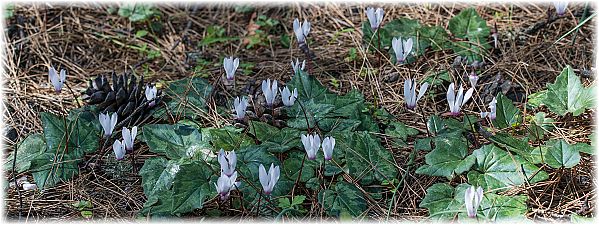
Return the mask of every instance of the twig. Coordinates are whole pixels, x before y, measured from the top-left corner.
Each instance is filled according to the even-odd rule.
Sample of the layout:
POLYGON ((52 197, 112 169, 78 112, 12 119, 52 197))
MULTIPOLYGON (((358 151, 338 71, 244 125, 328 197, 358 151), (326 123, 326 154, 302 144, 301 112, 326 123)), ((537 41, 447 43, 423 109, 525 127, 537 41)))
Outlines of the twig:
POLYGON ((21 221, 22 215, 22 197, 18 184, 16 177, 16 169, 17 151, 17 145, 15 145, 13 155, 14 153, 12 169, 14 184, 15 182, 15 188, 18 194, 19 202, 19 222, 21 221))

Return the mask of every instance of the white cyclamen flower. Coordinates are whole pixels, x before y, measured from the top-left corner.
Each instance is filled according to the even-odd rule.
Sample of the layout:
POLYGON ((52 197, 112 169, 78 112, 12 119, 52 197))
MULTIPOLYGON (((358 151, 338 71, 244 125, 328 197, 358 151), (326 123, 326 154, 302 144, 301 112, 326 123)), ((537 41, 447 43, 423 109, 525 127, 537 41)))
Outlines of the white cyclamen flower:
POLYGON ((34 190, 38 188, 36 184, 28 183, 30 182, 25 181, 22 185, 23 190, 34 190))
POLYGON ((117 160, 122 160, 124 157, 126 152, 125 148, 125 144, 118 140, 116 140, 113 145, 113 149, 117 160))
POLYGON ((456 116, 460 114, 461 107, 470 99, 474 90, 473 88, 468 89, 465 95, 464 96, 463 90, 464 90, 461 84, 457 94, 455 92, 454 87, 454 83, 450 83, 447 93, 447 99, 449 106, 451 114, 451 115, 456 116))
POLYGON ((306 61, 304 59, 301 65, 301 68, 300 66, 299 61, 297 58, 295 64, 292 59, 291 64, 291 65, 294 72, 294 74, 296 74, 302 70, 302 71, 304 70, 306 61))
POLYGON ((368 7, 366 13, 372 29, 376 31, 379 27, 382 21, 384 16, 384 12, 382 8, 377 8, 375 12, 375 9, 371 7, 368 7))
POLYGON ((104 114, 105 113, 101 113, 99 116, 99 120, 102 127, 104 131, 104 136, 108 138, 109 137, 111 136, 114 129, 116 125, 117 121, 117 113, 113 113, 112 116, 109 116, 108 113, 104 114))
POLYGON ((402 41, 402 40, 401 36, 399 39, 394 37, 392 40, 392 47, 395 53, 396 57, 396 62, 402 65, 412 50, 413 43, 413 39, 411 38, 406 39, 402 41))
POLYGON ((335 145, 335 138, 331 137, 325 137, 323 140, 322 144, 322 148, 324 153, 324 159, 327 160, 331 160, 333 156, 333 152, 335 145))
POLYGON ((303 24, 299 22, 300 21, 296 18, 293 23, 293 29, 297 39, 300 44, 303 43, 305 43, 305 39, 308 35, 310 31, 310 23, 306 20, 304 20, 303 24))
POLYGON ((411 79, 406 79, 404 83, 404 96, 406 103, 406 107, 409 109, 413 109, 417 106, 417 101, 422 98, 427 89, 429 85, 426 81, 423 85, 422 84, 418 92, 418 95, 416 95, 416 84, 415 80, 411 79))
POLYGON ((227 79, 229 80, 233 80, 235 75, 235 73, 239 65, 239 58, 237 58, 233 59, 232 55, 231 57, 227 58, 225 56, 223 64, 226 74, 227 79))
POLYGON ((266 79, 268 80, 262 82, 262 90, 265 97, 266 103, 268 106, 272 106, 276 97, 278 89, 277 88, 277 81, 275 80, 273 80, 272 85, 270 79, 266 79))
POLYGON ((483 118, 488 117, 489 119, 494 120, 496 117, 496 98, 494 97, 491 102, 490 102, 488 107, 490 110, 490 112, 481 112, 480 114, 482 119, 483 118))
POLYGON ((216 184, 215 185, 217 191, 220 196, 221 200, 225 200, 229 197, 230 193, 230 191, 235 190, 240 184, 240 182, 235 182, 237 178, 237 173, 236 171, 230 176, 225 175, 227 174, 221 173, 221 175, 218 179, 216 184))
POLYGON ((298 95, 297 88, 294 88, 293 92, 290 91, 288 87, 285 87, 284 89, 280 91, 282 96, 282 101, 284 105, 289 107, 292 106, 297 98, 298 95))
POLYGON ((146 85, 145 91, 145 95, 148 102, 149 102, 149 106, 152 107, 156 104, 155 103, 154 99, 156 98, 157 94, 157 88, 154 86, 152 86, 146 85))
POLYGON ((246 111, 248 105, 248 101, 246 97, 242 97, 241 100, 239 97, 236 97, 235 101, 234 99, 234 108, 236 115, 236 119, 240 120, 244 119, 246 111))
POLYGON ((63 86, 66 79, 66 72, 63 68, 62 70, 61 68, 60 75, 58 75, 56 69, 50 66, 48 76, 49 74, 49 79, 54 88, 57 93, 61 92, 63 86))
POLYGON ((233 151, 227 153, 222 149, 221 149, 218 155, 218 161, 221 167, 221 172, 227 176, 232 176, 235 172, 236 162, 237 160, 235 152, 233 151))
POLYGON ((483 191, 482 187, 475 188, 474 186, 470 186, 465 192, 465 204, 467 211, 468 216, 472 218, 476 218, 477 210, 483 197, 483 191))
POLYGON ((137 134, 137 126, 135 126, 130 130, 125 127, 122 130, 123 144, 128 152, 132 151, 133 149, 134 142, 137 134))
POLYGON ((320 138, 318 134, 311 135, 307 135, 301 134, 301 140, 303 144, 307 154, 308 160, 312 160, 316 159, 316 154, 320 147, 321 142, 320 138))
POLYGON ((468 77, 472 88, 475 88, 478 80, 479 78, 475 72, 473 70, 468 77))
POLYGON ((564 15, 567 8, 568 2, 564 1, 554 1, 553 3, 556 10, 556 13, 559 15, 557 16, 562 16, 564 15))
POLYGON ((262 186, 265 194, 270 195, 274 188, 278 180, 280 175, 280 171, 279 166, 275 166, 271 163, 270 169, 269 169, 268 173, 266 172, 265 167, 261 164, 260 163, 259 170, 259 179, 262 186))

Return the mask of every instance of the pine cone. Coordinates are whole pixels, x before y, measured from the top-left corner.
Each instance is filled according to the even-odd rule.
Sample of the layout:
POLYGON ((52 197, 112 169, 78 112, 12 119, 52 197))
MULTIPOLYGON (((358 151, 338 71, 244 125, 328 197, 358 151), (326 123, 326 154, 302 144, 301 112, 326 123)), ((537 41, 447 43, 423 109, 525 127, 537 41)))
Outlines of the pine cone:
POLYGON ((120 122, 124 120, 129 120, 135 124, 138 120, 142 119, 147 112, 160 101, 161 95, 161 90, 157 91, 155 99, 153 100, 154 104, 150 104, 151 101, 148 101, 145 94, 146 85, 143 80, 143 77, 138 81, 134 75, 125 74, 121 75, 117 75, 114 71, 112 74, 112 86, 105 75, 99 75, 94 79, 89 81, 89 88, 85 90, 83 99, 90 105, 96 105, 99 110, 103 113, 110 112, 116 112, 120 122))

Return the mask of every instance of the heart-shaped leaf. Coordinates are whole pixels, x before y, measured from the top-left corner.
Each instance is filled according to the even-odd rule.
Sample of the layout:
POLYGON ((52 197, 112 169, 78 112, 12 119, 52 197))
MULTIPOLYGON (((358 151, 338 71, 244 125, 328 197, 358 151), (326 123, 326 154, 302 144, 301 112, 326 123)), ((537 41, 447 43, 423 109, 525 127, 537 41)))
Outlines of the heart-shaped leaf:
POLYGON ((550 166, 554 168, 559 168, 563 167, 567 168, 571 168, 577 165, 580 161, 580 156, 578 148, 577 149, 575 144, 574 146, 568 144, 565 140, 558 140, 552 139, 554 140, 550 140, 545 144, 549 147, 547 153, 545 157, 545 162, 550 166))
POLYGON ((585 88, 582 84, 579 77, 575 75, 574 70, 569 66, 567 66, 556 79, 554 84, 547 84, 547 91, 543 103, 552 111, 562 116, 569 112, 576 116, 580 115, 587 109, 593 107, 594 98, 592 88, 585 88))
POLYGON ((462 137, 457 135, 452 137, 438 137, 434 139, 435 149, 425 155, 425 160, 426 164, 417 169, 415 173, 422 174, 426 174, 432 176, 443 176, 449 179, 464 172, 469 170, 471 166, 475 163, 474 157, 468 155, 468 150, 467 141, 462 137))
POLYGON ((322 207, 324 208, 328 215, 338 217, 343 213, 347 213, 353 217, 358 217, 362 215, 367 210, 366 200, 364 196, 360 190, 353 184, 342 181, 335 184, 334 189, 332 188, 319 192, 318 196, 318 200, 322 207))
POLYGON ((497 189, 501 189, 509 187, 516 186, 526 183, 533 183, 542 181, 548 178, 548 174, 518 155, 512 155, 505 151, 491 144, 484 146, 476 150, 472 154, 476 159, 475 168, 468 173, 468 182, 474 185, 481 186, 487 191, 497 189))

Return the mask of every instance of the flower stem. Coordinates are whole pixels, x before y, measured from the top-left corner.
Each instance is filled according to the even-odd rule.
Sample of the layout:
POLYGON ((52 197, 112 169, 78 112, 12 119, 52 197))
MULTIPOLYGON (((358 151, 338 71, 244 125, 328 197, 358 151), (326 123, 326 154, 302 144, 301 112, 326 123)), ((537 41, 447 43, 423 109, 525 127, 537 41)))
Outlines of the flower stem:
POLYGON ((294 192, 297 185, 298 184, 301 177, 302 172, 306 158, 308 156, 304 155, 300 168, 298 175, 298 177, 297 177, 291 192, 291 196, 292 200, 294 196, 294 192))

